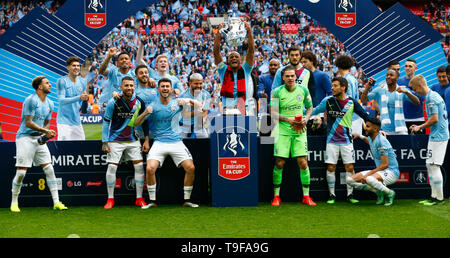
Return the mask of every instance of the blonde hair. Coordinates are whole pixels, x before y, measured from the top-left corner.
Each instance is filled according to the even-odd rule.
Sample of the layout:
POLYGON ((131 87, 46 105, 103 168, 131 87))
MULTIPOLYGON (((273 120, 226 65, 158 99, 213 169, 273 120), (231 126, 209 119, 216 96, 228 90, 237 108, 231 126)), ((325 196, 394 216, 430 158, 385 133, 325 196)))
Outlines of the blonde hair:
POLYGON ((164 58, 166 58, 168 62, 169 60, 168 56, 164 55, 166 54, 161 54, 157 56, 156 59, 156 63, 158 63, 159 59, 164 58))
POLYGON ((422 75, 417 75, 413 77, 410 81, 409 86, 411 87, 413 85, 418 85, 420 84, 422 86, 427 86, 427 83, 425 77, 422 75))

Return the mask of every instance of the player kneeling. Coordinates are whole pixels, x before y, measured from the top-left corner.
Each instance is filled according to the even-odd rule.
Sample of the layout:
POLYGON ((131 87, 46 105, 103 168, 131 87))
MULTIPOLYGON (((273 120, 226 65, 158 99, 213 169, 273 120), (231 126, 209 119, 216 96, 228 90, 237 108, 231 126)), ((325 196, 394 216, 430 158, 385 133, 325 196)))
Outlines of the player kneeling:
POLYGON ((395 183, 399 176, 398 163, 396 159, 396 156, 390 143, 384 136, 380 134, 381 122, 375 118, 371 118, 367 120, 365 128, 368 137, 363 136, 356 133, 353 133, 354 138, 359 138, 368 144, 369 144, 371 152, 377 167, 374 169, 360 172, 350 177, 347 177, 347 184, 355 188, 355 189, 372 191, 377 194, 377 200, 376 204, 384 204, 386 206, 392 205, 396 194, 393 190, 387 188, 387 186, 395 183))

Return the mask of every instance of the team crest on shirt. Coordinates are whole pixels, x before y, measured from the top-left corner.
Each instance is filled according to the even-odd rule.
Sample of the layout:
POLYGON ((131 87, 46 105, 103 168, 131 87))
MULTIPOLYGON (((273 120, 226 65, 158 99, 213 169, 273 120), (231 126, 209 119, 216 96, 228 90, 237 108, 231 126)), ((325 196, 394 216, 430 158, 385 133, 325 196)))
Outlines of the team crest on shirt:
POLYGON ((301 102, 302 100, 302 95, 300 94, 297 95, 297 100, 301 102))
POLYGON ((177 105, 173 104, 171 107, 171 111, 174 112, 177 110, 177 105))
POLYGON ((100 28, 106 25, 106 0, 84 0, 85 2, 84 10, 85 14, 85 25, 88 27, 95 29, 100 28))
POLYGON ((354 26, 356 23, 356 0, 335 0, 335 24, 340 27, 344 28, 348 28, 354 26))

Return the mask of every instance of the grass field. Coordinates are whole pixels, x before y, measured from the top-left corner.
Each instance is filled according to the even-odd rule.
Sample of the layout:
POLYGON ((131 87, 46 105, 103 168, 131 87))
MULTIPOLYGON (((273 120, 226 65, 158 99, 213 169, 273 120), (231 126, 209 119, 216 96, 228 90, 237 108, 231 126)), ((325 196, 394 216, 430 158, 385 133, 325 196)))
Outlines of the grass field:
POLYGON ((86 140, 101 140, 102 136, 102 124, 83 124, 83 128, 85 133, 85 136, 86 140))
POLYGON ((162 205, 157 208, 145 210, 131 206, 117 206, 110 210, 105 210, 101 207, 92 206, 80 207, 71 207, 66 211, 54 211, 49 207, 22 207, 20 213, 12 213, 6 208, 0 209, 0 238, 65 238, 72 234, 76 234, 83 238, 276 238, 366 238, 373 233, 382 238, 450 238, 450 205, 448 201, 443 205, 428 207, 418 204, 418 200, 397 200, 392 207, 376 206, 373 201, 362 201, 357 205, 351 205, 345 202, 338 202, 333 206, 320 201, 315 208, 296 203, 284 203, 279 207, 272 207, 267 203, 260 203, 258 207, 236 207, 222 208, 203 206, 195 209, 172 205, 162 205))

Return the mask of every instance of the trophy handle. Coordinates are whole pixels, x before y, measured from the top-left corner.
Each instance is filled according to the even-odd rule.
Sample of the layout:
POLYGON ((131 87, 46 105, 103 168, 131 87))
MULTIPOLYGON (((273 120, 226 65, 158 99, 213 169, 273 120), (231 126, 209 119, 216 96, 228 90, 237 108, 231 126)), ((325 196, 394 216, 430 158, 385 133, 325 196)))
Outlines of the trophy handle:
POLYGON ((229 22, 228 18, 225 18, 224 21, 224 27, 218 31, 222 34, 227 34, 229 30, 229 22))

